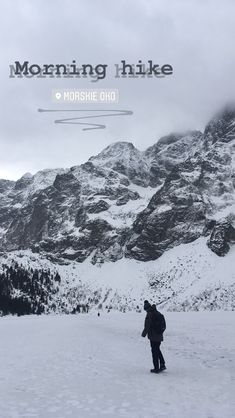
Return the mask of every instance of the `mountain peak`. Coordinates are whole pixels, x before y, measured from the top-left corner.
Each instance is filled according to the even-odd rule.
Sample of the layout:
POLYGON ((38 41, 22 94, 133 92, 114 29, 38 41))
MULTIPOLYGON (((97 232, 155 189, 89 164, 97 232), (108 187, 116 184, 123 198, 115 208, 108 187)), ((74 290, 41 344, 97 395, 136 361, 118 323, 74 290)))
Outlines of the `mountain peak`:
POLYGON ((98 155, 94 156, 93 156, 87 161, 90 161, 97 165, 107 165, 108 163, 109 168, 114 162, 119 161, 127 161, 137 159, 135 158, 139 159, 142 154, 131 142, 119 141, 114 143, 113 143, 108 146, 101 151, 98 155))
POLYGON ((177 132, 173 132, 168 135, 162 137, 153 145, 147 148, 145 152, 146 155, 149 156, 153 154, 156 154, 170 146, 174 146, 175 143, 180 141, 186 143, 184 144, 188 144, 189 148, 192 141, 194 142, 195 138, 199 138, 203 134, 199 131, 193 130, 195 131, 187 131, 179 133, 177 132))
POLYGON ((91 157, 88 162, 92 162, 95 165, 105 167, 106 169, 110 169, 117 172, 122 175, 127 176, 129 180, 136 184, 141 185, 147 185, 148 171, 148 163, 145 157, 143 152, 139 151, 132 143, 123 141, 119 141, 111 144, 107 147, 96 156, 91 157))
POLYGON ((29 172, 27 172, 19 179, 21 180, 25 180, 30 179, 34 176, 29 172))
POLYGON ((131 142, 123 141, 119 141, 112 143, 105 148, 96 156, 91 157, 88 161, 93 161, 98 159, 102 159, 119 157, 123 154, 132 152, 139 152, 134 146, 131 142))

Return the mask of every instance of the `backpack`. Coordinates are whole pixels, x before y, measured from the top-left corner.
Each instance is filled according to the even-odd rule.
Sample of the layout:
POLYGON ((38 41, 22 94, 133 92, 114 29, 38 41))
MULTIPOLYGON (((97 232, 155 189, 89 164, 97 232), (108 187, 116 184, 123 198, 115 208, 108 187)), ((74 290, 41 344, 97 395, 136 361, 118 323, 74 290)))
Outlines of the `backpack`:
POLYGON ((166 329, 166 323, 164 315, 159 312, 158 311, 154 317, 153 326, 157 333, 162 334, 166 329))
POLYGON ((160 325, 159 329, 160 327, 160 332, 163 333, 166 329, 166 323, 165 318, 163 314, 159 314, 161 315, 160 324, 160 325))

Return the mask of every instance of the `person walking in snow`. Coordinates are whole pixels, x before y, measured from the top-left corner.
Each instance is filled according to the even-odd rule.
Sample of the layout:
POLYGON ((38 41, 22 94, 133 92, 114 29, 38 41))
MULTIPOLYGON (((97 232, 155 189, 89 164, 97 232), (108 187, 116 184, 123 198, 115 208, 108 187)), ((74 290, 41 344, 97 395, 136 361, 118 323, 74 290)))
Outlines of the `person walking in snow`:
POLYGON ((165 362, 164 358, 160 349, 161 342, 163 341, 163 333, 166 328, 166 324, 164 316, 157 310, 156 305, 151 305, 146 299, 144 302, 144 310, 147 312, 145 320, 144 329, 142 333, 142 337, 146 337, 147 334, 150 341, 153 362, 154 368, 150 370, 153 373, 159 373, 166 369, 165 362))

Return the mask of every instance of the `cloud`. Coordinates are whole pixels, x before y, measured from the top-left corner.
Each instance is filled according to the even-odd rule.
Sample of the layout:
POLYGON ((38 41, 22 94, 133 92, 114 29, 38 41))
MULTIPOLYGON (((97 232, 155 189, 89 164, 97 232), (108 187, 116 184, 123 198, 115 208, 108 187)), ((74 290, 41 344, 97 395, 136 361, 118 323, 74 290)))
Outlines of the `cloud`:
POLYGON ((173 131, 192 129, 202 129, 209 118, 228 101, 233 100, 235 91, 234 75, 235 71, 234 45, 235 31, 235 3, 231 0, 220 1, 198 0, 138 0, 111 2, 107 0, 49 0, 16 0, 12 2, 2 0, 1 29, 3 34, 0 46, 2 51, 1 80, 1 117, 0 134, 1 142, 0 165, 0 175, 15 179, 27 171, 34 172, 45 167, 72 166, 85 161, 110 143, 119 140, 133 141, 136 146, 142 149, 157 141, 159 137, 173 131), (52 115, 43 115, 37 112, 37 108, 51 108, 51 90, 57 88, 119 88, 120 100, 118 107, 133 110, 133 117, 109 119, 106 130, 83 132, 78 126, 58 125, 54 124, 52 115), (9 79, 9 65, 16 60, 28 60, 33 63, 70 63, 74 59, 79 63, 108 64, 108 78, 92 84, 89 79, 9 79), (121 58, 133 64, 150 59, 160 64, 171 63, 174 68, 174 74, 170 78, 158 79, 114 79, 114 64, 120 62, 121 58))

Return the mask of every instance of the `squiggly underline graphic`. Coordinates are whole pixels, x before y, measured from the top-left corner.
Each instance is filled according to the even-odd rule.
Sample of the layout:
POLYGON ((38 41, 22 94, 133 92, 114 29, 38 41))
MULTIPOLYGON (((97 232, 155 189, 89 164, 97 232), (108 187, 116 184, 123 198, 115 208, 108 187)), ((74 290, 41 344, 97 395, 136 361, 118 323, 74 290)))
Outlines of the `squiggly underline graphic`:
POLYGON ((113 109, 109 110, 105 109, 97 110, 99 109, 75 109, 67 110, 69 109, 64 110, 60 109, 59 110, 51 109, 38 109, 38 112, 115 112, 113 113, 103 114, 93 115, 83 116, 72 118, 68 118, 58 119, 54 121, 55 123, 60 124, 73 124, 91 126, 89 127, 84 127, 83 129, 84 131, 88 130, 101 129, 105 129, 107 125, 91 123, 79 122, 76 121, 83 119, 96 118, 104 117, 123 116, 129 116, 133 114, 133 112, 129 110, 125 110, 113 109))

